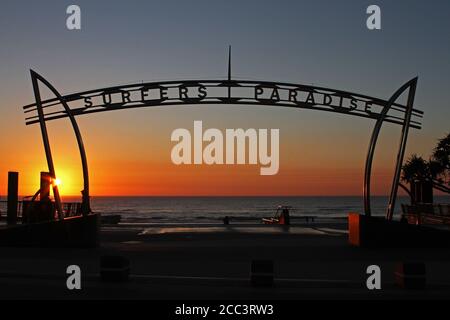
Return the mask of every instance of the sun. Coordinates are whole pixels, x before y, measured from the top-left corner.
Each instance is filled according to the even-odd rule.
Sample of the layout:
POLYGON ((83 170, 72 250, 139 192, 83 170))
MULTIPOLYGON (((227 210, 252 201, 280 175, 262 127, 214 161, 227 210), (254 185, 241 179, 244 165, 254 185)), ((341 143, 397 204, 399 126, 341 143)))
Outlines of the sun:
POLYGON ((74 174, 72 170, 67 170, 61 169, 56 171, 56 177, 52 181, 52 185, 58 188, 60 195, 65 196, 77 195, 78 193, 80 182, 74 174))
POLYGON ((62 185, 61 184, 61 179, 57 178, 56 177, 53 181, 53 185, 58 186, 62 185))

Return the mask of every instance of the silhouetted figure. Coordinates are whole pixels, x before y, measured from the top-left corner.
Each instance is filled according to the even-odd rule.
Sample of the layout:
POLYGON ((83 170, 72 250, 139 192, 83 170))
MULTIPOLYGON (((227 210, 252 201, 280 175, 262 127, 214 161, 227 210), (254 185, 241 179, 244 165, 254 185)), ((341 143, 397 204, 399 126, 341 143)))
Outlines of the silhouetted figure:
POLYGON ((274 216, 275 217, 268 218, 264 218, 263 217, 262 222, 266 224, 272 224, 289 225, 290 223, 289 207, 287 206, 278 206, 277 210, 274 216))
POLYGON ((290 220, 289 209, 287 208, 283 208, 281 213, 279 223, 281 224, 288 225, 290 224, 290 220))
POLYGON ((225 225, 229 225, 230 221, 229 217, 227 216, 226 215, 223 219, 224 226, 225 225))

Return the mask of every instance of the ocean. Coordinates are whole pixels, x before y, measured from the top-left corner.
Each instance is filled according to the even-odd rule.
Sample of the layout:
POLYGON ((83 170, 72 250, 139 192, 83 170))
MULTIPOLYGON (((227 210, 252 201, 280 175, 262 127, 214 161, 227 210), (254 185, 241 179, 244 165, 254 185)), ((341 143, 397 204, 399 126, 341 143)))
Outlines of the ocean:
MULTIPOLYGON (((91 206, 94 211, 104 214, 121 214, 123 222, 162 223, 179 222, 214 222, 220 221, 226 216, 242 220, 273 216, 278 205, 292 206, 291 216, 315 216, 323 218, 339 218, 346 217, 349 212, 363 212, 363 197, 352 196, 338 197, 331 196, 322 197, 302 196, 300 197, 93 197, 91 206)), ((374 216, 384 216, 389 197, 381 196, 372 197, 372 212, 374 216)), ((397 219, 400 214, 400 203, 409 203, 409 197, 399 197, 396 206, 397 219)), ((435 196, 435 203, 450 203, 450 196, 435 196)))
MULTIPOLYGON (((226 216, 242 221, 270 217, 275 213, 277 206, 282 205, 292 206, 291 216, 315 216, 321 218, 345 218, 349 212, 363 212, 363 198, 356 196, 321 196, 271 197, 135 197, 111 197, 93 196, 91 202, 91 207, 94 212, 98 212, 104 215, 122 215, 122 222, 135 223, 212 223, 221 221, 226 216)), ((374 216, 384 216, 388 200, 387 196, 374 196, 372 200, 372 212, 374 216)), ((399 197, 396 206, 396 218, 400 217, 400 203, 409 203, 409 197, 399 197)), ((450 203, 450 196, 435 196, 435 203, 450 203)), ((6 208, 5 197, 1 197, 0 212, 2 216, 6 216, 6 208)), ((80 198, 68 197, 63 197, 63 201, 69 202, 80 201, 80 198)))

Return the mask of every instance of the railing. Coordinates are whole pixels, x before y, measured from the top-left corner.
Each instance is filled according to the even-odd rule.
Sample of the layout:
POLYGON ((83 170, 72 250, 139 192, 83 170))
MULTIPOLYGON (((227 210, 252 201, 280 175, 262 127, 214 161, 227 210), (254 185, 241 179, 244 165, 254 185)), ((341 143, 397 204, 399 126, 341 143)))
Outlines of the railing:
MULTIPOLYGON (((0 218, 5 218, 7 213, 7 201, 5 200, 0 200, 0 218)), ((22 201, 19 201, 18 204, 17 209, 17 213, 19 217, 19 213, 23 212, 22 211, 22 201)))
MULTIPOLYGON (((64 212, 64 216, 67 217, 82 216, 81 203, 79 202, 62 202, 62 208, 64 212)), ((17 216, 20 221, 24 215, 24 211, 26 210, 28 206, 31 202, 31 200, 26 200, 26 198, 22 201, 18 201, 17 212, 17 216)), ((7 200, 0 200, 0 218, 5 220, 7 213, 7 200)), ((34 203, 39 204, 39 201, 35 201, 34 203)), ((54 202, 51 203, 54 204, 54 202)))
POLYGON ((425 224, 439 224, 450 225, 450 204, 440 204, 422 203, 412 205, 408 205, 402 204, 402 218, 406 219, 410 224, 414 224, 418 225, 425 224))
POLYGON ((82 214, 82 203, 80 202, 64 202, 62 204, 65 217, 81 216, 82 214))
POLYGON ((412 205, 408 205, 402 204, 402 210, 404 214, 416 214, 420 213, 427 214, 431 214, 443 216, 450 216, 450 204, 441 204, 421 203, 417 203, 419 204, 412 205))

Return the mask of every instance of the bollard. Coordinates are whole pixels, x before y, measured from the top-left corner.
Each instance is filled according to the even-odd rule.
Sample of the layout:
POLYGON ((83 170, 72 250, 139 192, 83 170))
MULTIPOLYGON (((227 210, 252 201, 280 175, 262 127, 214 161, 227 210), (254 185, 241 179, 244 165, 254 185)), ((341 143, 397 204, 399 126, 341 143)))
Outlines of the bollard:
POLYGON ((272 260, 253 260, 251 266, 251 274, 250 272, 251 284, 254 286, 264 287, 272 286, 274 281, 274 264, 272 260))
POLYGON ((46 172, 41 172, 40 175, 40 200, 41 202, 46 201, 50 201, 50 190, 52 183, 52 178, 50 173, 46 172))
POLYGON ((17 220, 18 200, 18 179, 19 173, 17 172, 8 172, 8 184, 7 207, 7 224, 11 225, 16 224, 17 220))
POLYGON ((50 194, 51 186, 52 188, 53 179, 50 173, 46 172, 40 172, 40 201, 34 213, 34 217, 32 217, 32 221, 37 222, 42 222, 55 220, 55 214, 56 214, 54 202, 51 201, 50 194))

